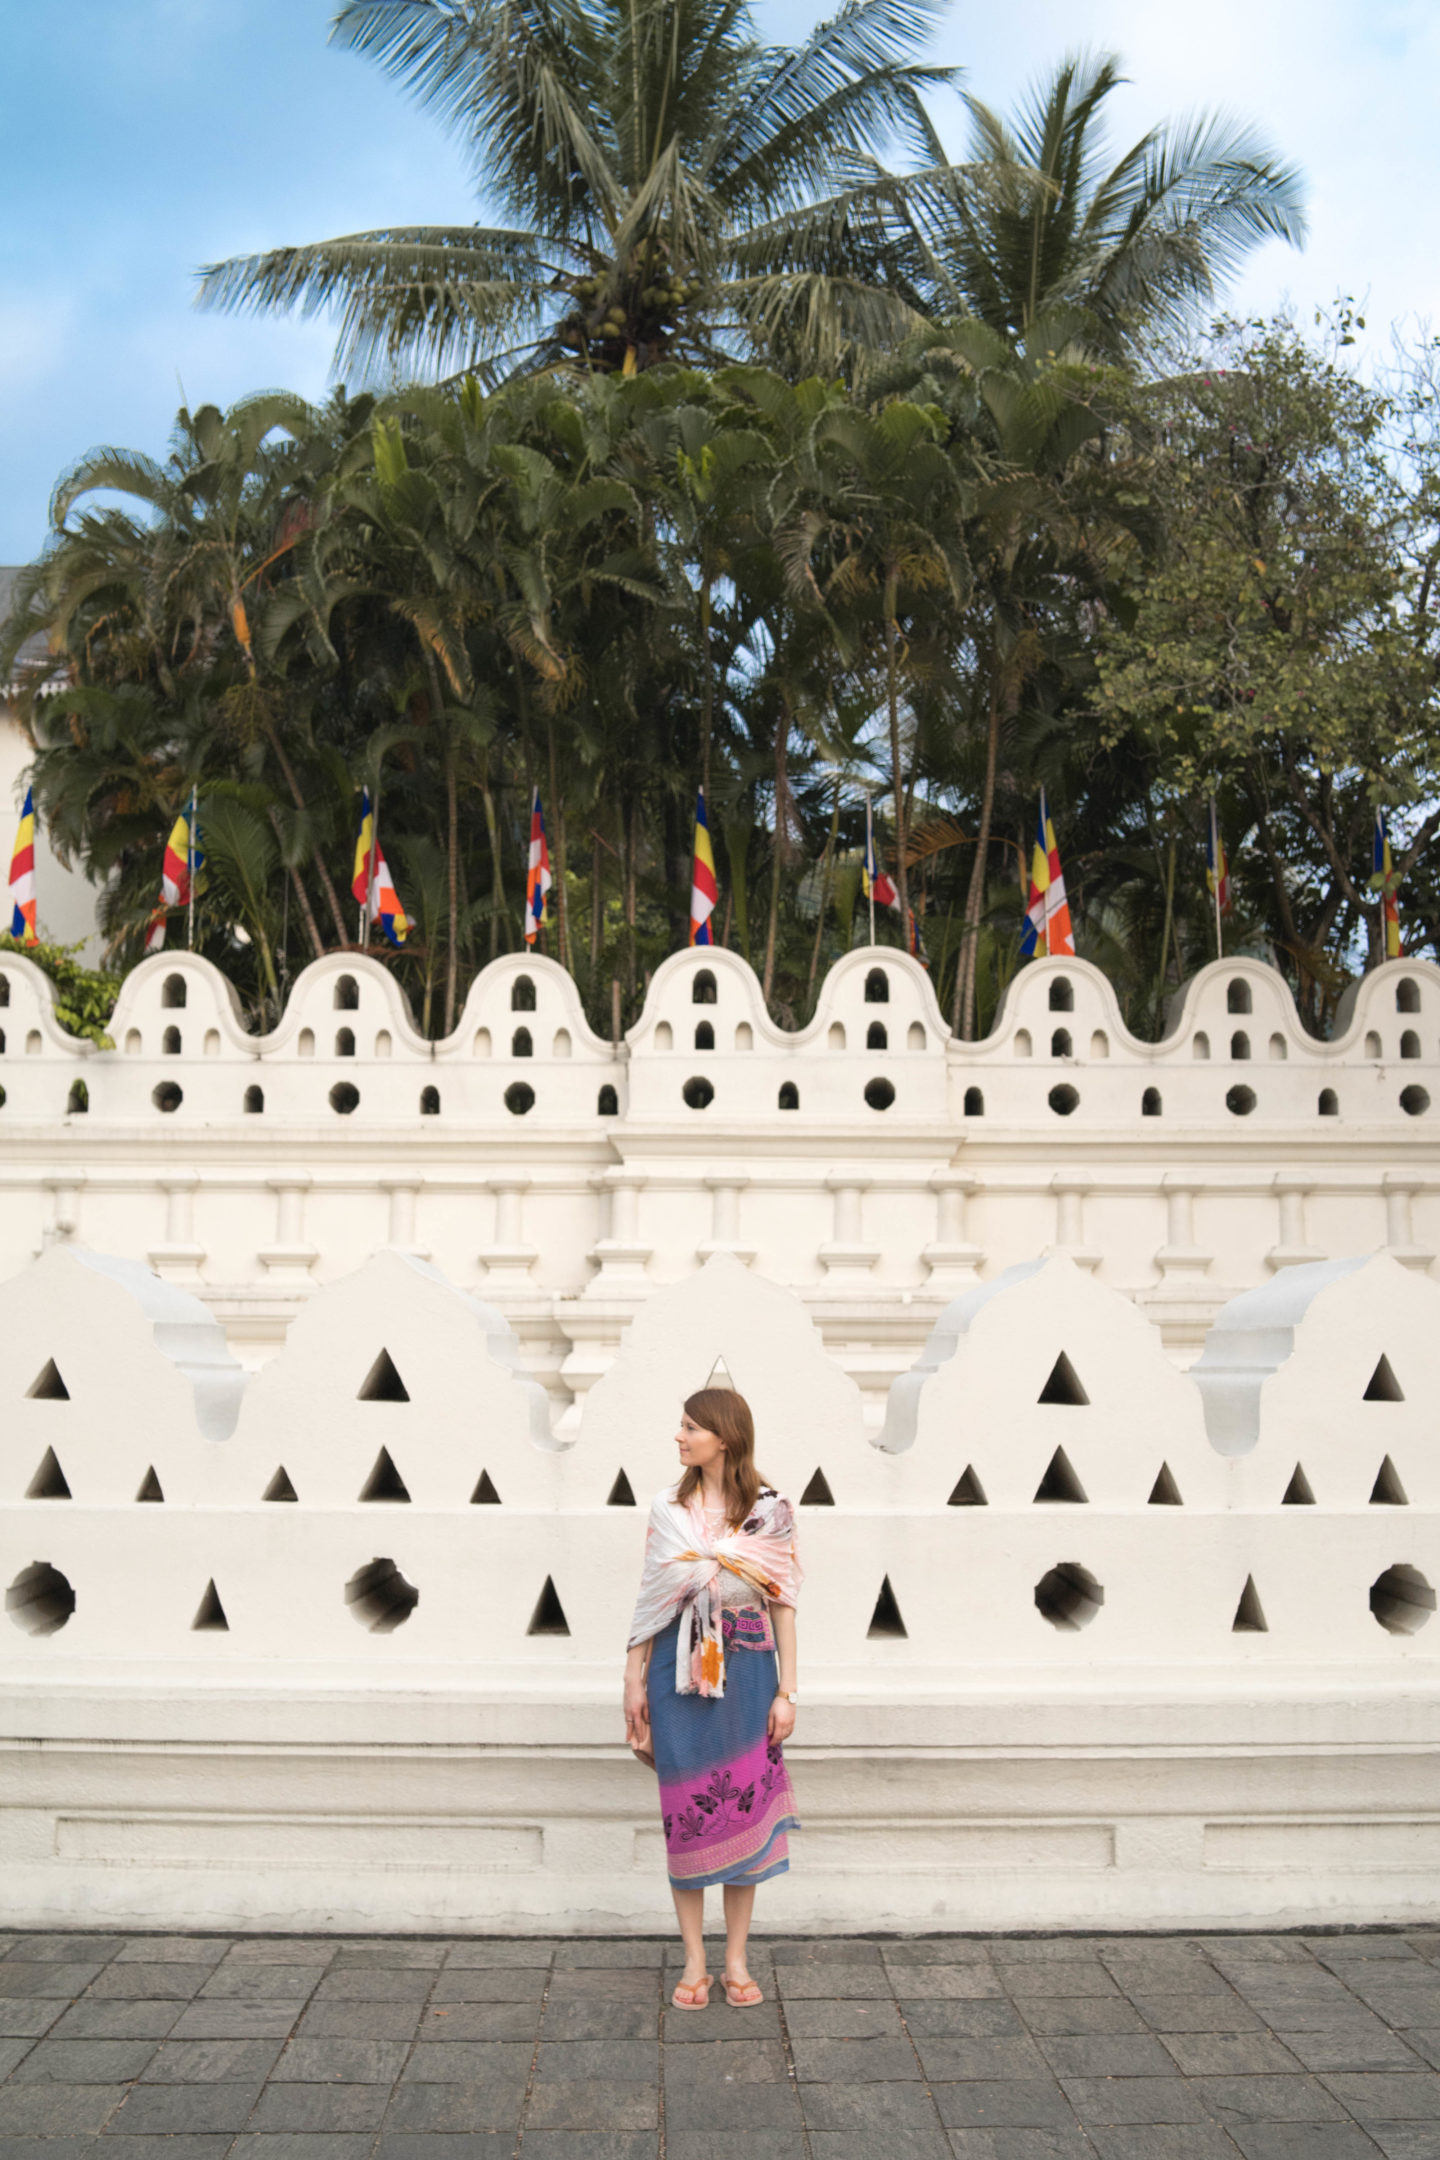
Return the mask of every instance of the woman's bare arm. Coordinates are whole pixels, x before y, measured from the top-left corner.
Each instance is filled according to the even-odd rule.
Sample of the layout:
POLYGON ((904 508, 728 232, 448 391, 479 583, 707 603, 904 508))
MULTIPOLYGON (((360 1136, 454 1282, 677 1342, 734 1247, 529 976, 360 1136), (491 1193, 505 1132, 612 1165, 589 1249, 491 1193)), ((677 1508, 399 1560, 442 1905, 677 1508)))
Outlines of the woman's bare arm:
POLYGON ((795 1706, 783 1699, 798 1689, 796 1612, 793 1607, 771 1601, 769 1609, 777 1649, 778 1677, 777 1696, 771 1707, 768 1723, 768 1737, 773 1742, 782 1742, 791 1736, 796 1718, 795 1706))

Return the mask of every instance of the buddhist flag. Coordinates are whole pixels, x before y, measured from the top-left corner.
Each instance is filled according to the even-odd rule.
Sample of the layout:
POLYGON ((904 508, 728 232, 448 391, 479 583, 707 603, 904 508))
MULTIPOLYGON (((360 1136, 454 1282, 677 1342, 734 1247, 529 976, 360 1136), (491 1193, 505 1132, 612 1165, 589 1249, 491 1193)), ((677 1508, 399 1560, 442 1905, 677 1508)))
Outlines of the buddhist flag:
POLYGON ((874 839, 872 806, 867 795, 866 804, 866 828, 865 851, 862 869, 862 889, 865 897, 883 906, 898 907, 898 894, 892 880, 879 868, 874 839))
POLYGON ((1388 822, 1384 812, 1376 808, 1370 886, 1381 895, 1383 922, 1384 956, 1387 960, 1401 957, 1400 929, 1395 877, 1388 834, 1388 822))
POLYGON ((381 846, 376 841, 371 848, 372 871, 367 906, 370 923, 377 927, 392 946, 398 946, 406 941, 408 934, 408 920, 399 899, 381 846))
POLYGON ((710 946, 714 942, 709 920, 718 901, 718 889, 703 786, 697 792, 690 908, 689 941, 690 946, 710 946))
POLYGON ((1214 897, 1218 914, 1223 917, 1231 911, 1231 891, 1228 858, 1219 829, 1216 804, 1212 796, 1209 807, 1209 827, 1207 839, 1207 863, 1206 878, 1207 888, 1214 897))
POLYGON ((1042 788, 1036 839, 1033 852, 1029 895, 1022 935, 1022 955, 1027 958, 1041 955, 1073 957, 1075 949, 1071 919, 1055 833, 1042 788))
POLYGON ((36 905, 35 864, 35 819, 32 790, 27 789, 10 866, 9 885, 12 913, 10 936, 28 945, 38 943, 36 905))
POLYGON ((354 898, 362 909, 368 909, 371 880, 371 860, 374 849, 374 821, 368 789, 362 789, 361 818, 356 840, 351 890, 354 898))
POLYGON ((168 911, 174 907, 188 907, 191 897, 193 867, 196 859, 195 807, 193 793, 189 812, 180 814, 173 826, 164 851, 159 899, 149 919, 145 940, 145 950, 148 955, 165 947, 168 911))
POLYGON ((541 925, 549 922, 549 895, 552 885, 549 850, 540 795, 537 787, 533 792, 527 872, 524 934, 527 945, 534 945, 541 925))

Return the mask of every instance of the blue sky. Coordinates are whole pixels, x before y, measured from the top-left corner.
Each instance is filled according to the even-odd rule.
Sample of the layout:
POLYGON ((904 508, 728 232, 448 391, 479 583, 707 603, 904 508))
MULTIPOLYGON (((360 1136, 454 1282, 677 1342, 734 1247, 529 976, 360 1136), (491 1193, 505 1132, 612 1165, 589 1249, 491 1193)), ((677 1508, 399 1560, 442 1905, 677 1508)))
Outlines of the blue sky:
MULTIPOLYGON (((0 37, 0 471, 0 562, 22 562, 43 544, 48 496, 58 474, 92 445, 109 442, 163 453, 175 408, 280 385, 318 396, 329 378, 330 335, 323 323, 199 316, 190 305, 195 266, 233 253, 395 222, 458 222, 475 212, 461 155, 374 67, 326 44, 333 0, 69 0, 63 6, 5 7, 0 37)), ((1338 290, 1367 296, 1372 345, 1383 349, 1391 320, 1440 320, 1440 264, 1430 240, 1440 179, 1433 101, 1440 78, 1440 8, 1429 0, 1217 0, 1200 10, 1162 0, 1011 0, 1003 10, 956 7, 935 47, 936 57, 962 65, 976 94, 1003 107, 1063 52, 1079 44, 1118 51, 1133 81, 1116 110, 1127 138, 1166 114, 1219 104, 1254 120, 1309 176, 1312 241, 1303 256, 1274 246, 1255 259, 1234 301, 1250 310, 1330 302, 1338 290)), ((768 0, 758 11, 766 35, 795 38, 824 10, 803 0, 768 0)), ((958 144, 953 100, 940 100, 936 118, 958 144)))

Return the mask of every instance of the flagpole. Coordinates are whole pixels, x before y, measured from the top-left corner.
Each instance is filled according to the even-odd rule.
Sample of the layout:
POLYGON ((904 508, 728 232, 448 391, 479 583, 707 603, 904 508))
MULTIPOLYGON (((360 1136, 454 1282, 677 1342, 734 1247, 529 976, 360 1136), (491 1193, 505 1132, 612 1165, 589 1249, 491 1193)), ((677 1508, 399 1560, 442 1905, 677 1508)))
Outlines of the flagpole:
POLYGON ((1037 937, 1037 951, 1048 957, 1050 953, 1050 898, 1051 884, 1049 874, 1049 831, 1048 808, 1045 788, 1042 783, 1040 794, 1040 840, 1046 854, 1047 872, 1045 889, 1041 897, 1041 928, 1043 932, 1043 943, 1037 937))
POLYGON ((188 902, 188 950, 194 950, 195 895, 195 847, 197 790, 193 783, 187 827, 187 880, 188 902))
POLYGON ((869 944, 875 946, 874 870, 873 815, 871 797, 867 789, 866 794, 866 845, 869 918, 869 944))
POLYGON ((1221 891, 1221 862, 1217 812, 1215 798, 1212 794, 1210 805, 1211 865, 1217 949, 1217 960, 1223 959, 1223 941, 1221 891))

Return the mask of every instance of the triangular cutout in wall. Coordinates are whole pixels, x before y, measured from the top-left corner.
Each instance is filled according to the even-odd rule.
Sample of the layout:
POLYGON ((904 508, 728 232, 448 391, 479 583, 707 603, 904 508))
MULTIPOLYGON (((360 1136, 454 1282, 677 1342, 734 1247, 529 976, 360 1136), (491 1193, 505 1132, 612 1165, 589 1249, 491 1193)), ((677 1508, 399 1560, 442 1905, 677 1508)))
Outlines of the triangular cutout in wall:
POLYGON ((68 1500, 72 1498, 71 1490, 53 1449, 48 1447, 26 1491, 26 1498, 36 1500, 68 1500))
POLYGON ((500 1496, 487 1470, 482 1470, 471 1497, 471 1505, 501 1505, 500 1496))
POLYGON ((1175 1479, 1167 1463, 1163 1461, 1149 1495, 1148 1505, 1183 1506, 1182 1497, 1175 1479))
POLYGON ((1302 1465, 1297 1462, 1291 1478, 1282 1497, 1281 1505, 1315 1505, 1315 1496, 1302 1465))
POLYGON ((1067 1354, 1063 1350, 1057 1358, 1037 1400, 1042 1404, 1073 1406, 1088 1406, 1089 1398, 1067 1354))
POLYGON ((358 1400, 368 1402, 409 1402, 411 1397, 388 1351, 382 1348, 359 1390, 358 1400))
POLYGON ((42 1400, 70 1400, 70 1395, 54 1360, 50 1358, 27 1391, 27 1399, 42 1400))
POLYGON ((896 1639, 907 1638, 908 1633, 888 1576, 883 1579, 867 1634, 869 1638, 885 1638, 896 1639))
POLYGON ((818 1466, 801 1495, 800 1504, 812 1506, 835 1506, 834 1497, 822 1468, 818 1466))
POLYGON ((286 1470, 282 1464, 277 1470, 261 1496, 264 1502, 298 1503, 298 1495, 286 1470))
POLYGON ((164 1493, 153 1465, 148 1468, 136 1496, 136 1503, 164 1503, 164 1493))
POLYGON ((1232 1632, 1268 1632, 1268 1625, 1263 1612, 1253 1578, 1248 1576, 1240 1598, 1232 1625, 1232 1632))
POLYGON ((1387 1356, 1382 1354, 1361 1399, 1369 1401, 1402 1402, 1405 1398, 1387 1356))
POLYGON ((370 1474, 359 1496, 361 1502, 395 1502, 408 1503, 411 1496, 387 1449, 382 1447, 370 1474))
POLYGON ((706 1388, 735 1391, 735 1385, 722 1355, 717 1358, 705 1383, 706 1388))
POLYGON ((617 1474, 607 1499, 607 1506, 636 1506, 636 1501, 633 1489, 626 1473, 622 1467, 617 1474))
POLYGON ((569 1636, 570 1630, 552 1578, 547 1576, 527 1631, 530 1636, 544 1635, 569 1636))
POLYGON ((1370 1496, 1370 1505, 1405 1506, 1409 1504, 1406 1492, 1390 1457, 1386 1455, 1382 1463, 1370 1496))
POLYGON ((987 1497, 973 1466, 967 1466, 951 1493, 946 1505, 953 1506, 984 1506, 988 1504, 987 1497))
POLYGON ((1087 1503, 1087 1496, 1063 1448, 1058 1446, 1034 1496, 1035 1503, 1087 1503))
POLYGON ((208 1583, 192 1625, 192 1631, 229 1631, 229 1624, 213 1580, 208 1583))

